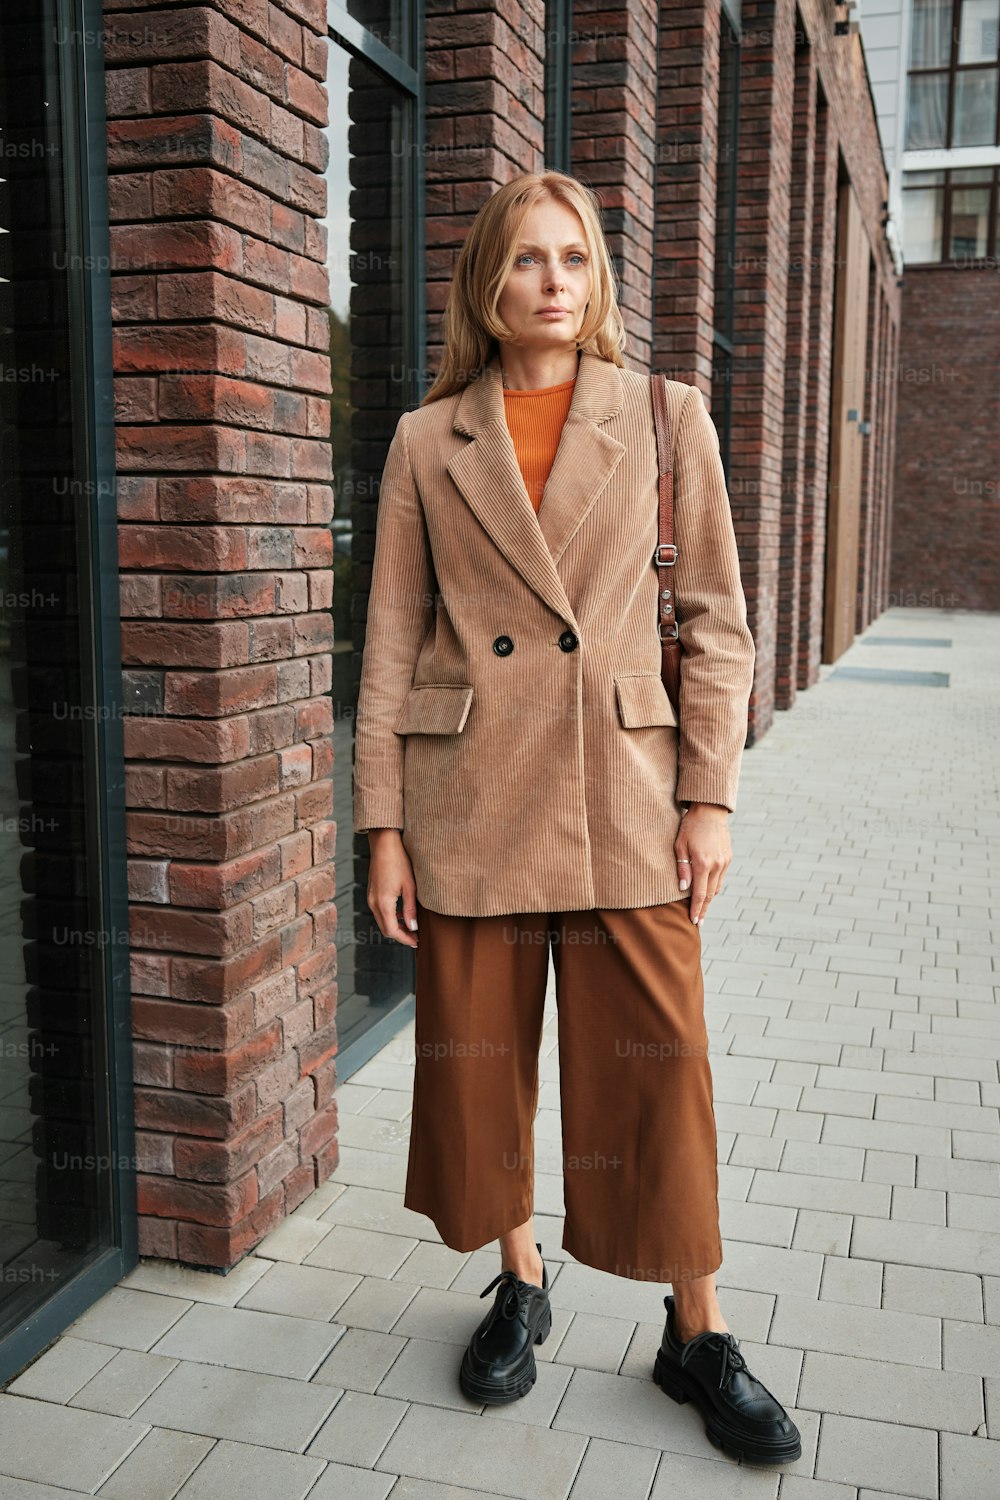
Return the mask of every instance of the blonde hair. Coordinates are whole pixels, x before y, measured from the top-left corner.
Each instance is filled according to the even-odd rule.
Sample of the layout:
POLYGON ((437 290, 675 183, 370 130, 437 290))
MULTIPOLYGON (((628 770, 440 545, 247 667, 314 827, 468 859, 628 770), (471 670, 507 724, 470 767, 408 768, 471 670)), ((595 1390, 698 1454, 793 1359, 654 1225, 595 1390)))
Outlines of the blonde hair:
POLYGON ((604 236, 600 201, 594 191, 574 177, 557 171, 521 174, 499 188, 480 208, 463 243, 456 263, 443 316, 444 351, 439 372, 421 402, 422 406, 460 391, 480 373, 499 343, 514 336, 496 309, 516 259, 516 246, 525 220, 534 203, 552 198, 580 215, 594 282, 577 340, 577 347, 624 367, 622 356, 627 336, 618 304, 619 285, 604 236))

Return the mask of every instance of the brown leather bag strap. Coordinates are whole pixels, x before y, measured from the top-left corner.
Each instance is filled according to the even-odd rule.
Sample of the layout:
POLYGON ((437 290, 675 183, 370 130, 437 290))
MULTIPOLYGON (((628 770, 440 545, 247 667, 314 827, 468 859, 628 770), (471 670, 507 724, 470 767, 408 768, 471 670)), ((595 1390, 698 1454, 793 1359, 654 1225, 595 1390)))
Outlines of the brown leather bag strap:
MULTIPOLYGON (((657 457, 660 464, 660 539, 653 559, 658 568, 670 568, 678 559, 678 547, 673 539, 673 469, 670 460, 670 420, 667 414, 667 379, 657 372, 649 378, 652 384, 652 412, 657 430, 657 457)), ((670 578, 670 573, 660 573, 660 639, 676 639, 678 628, 672 584, 663 581, 670 578), (664 588, 668 593, 664 599, 664 588)))
POLYGON ((661 372, 651 374, 652 401, 657 442, 659 478, 658 485, 658 544, 652 560, 658 571, 658 629, 662 650, 662 678, 676 710, 679 706, 680 659, 681 655, 672 569, 677 560, 678 548, 674 540, 674 501, 670 433, 665 378, 661 372))

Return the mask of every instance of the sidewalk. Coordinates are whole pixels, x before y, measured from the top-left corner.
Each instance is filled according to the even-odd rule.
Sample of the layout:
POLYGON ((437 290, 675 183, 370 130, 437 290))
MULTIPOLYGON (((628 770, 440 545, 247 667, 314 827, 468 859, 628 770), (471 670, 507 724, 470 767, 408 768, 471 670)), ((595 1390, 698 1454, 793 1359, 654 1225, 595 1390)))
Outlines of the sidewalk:
POLYGON ((133 1500, 468 1500, 471 1495, 561 1500, 992 1500, 1000 1494, 1000 1032, 994 953, 997 895, 1000 624, 995 616, 892 609, 745 755, 732 867, 703 933, 718 1133, 724 1263, 718 1275, 722 1309, 752 1368, 787 1406, 802 1431, 803 1458, 782 1470, 740 1466, 710 1445, 693 1405, 675 1406, 650 1378, 667 1289, 611 1277, 578 1264, 562 1252, 555 998, 549 993, 536 1136, 536 1230, 552 1277, 553 1330, 538 1354, 538 1382, 525 1399, 485 1410, 466 1400, 456 1381, 463 1346, 492 1301, 478 1295, 501 1266, 496 1245, 465 1256, 442 1247, 431 1222, 402 1208, 414 1036, 405 1031, 340 1089, 342 1163, 336 1174, 226 1278, 145 1261, 0 1394, 0 1472, 0 1500, 62 1500, 79 1493, 133 1500), (845 667, 950 674, 948 687, 839 676, 845 667))

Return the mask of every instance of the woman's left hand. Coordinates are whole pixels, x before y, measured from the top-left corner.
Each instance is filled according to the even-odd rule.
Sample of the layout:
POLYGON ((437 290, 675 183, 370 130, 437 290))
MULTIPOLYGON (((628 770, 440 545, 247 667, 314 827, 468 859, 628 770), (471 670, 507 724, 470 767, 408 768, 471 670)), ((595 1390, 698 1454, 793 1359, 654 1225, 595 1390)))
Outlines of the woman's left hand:
POLYGON ((728 824, 729 810, 721 805, 693 802, 682 819, 674 847, 676 859, 690 863, 679 863, 680 882, 683 889, 691 881, 690 917, 695 924, 701 922, 711 900, 722 888, 723 878, 733 856, 728 824))

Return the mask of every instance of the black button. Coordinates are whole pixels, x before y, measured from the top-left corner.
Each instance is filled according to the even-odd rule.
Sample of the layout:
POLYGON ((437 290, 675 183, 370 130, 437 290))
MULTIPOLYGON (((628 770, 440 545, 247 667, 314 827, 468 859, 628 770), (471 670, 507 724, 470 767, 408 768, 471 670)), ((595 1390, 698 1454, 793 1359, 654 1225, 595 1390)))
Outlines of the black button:
POLYGON ((507 656, 513 651, 514 647, 513 640, 507 635, 500 635, 493 641, 493 649, 496 654, 500 656, 507 656))
POLYGON ((576 649, 578 642, 577 636, 571 631, 567 629, 559 638, 558 644, 562 650, 568 652, 576 649))

